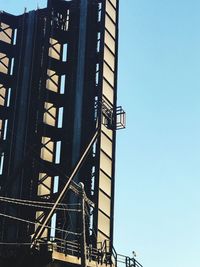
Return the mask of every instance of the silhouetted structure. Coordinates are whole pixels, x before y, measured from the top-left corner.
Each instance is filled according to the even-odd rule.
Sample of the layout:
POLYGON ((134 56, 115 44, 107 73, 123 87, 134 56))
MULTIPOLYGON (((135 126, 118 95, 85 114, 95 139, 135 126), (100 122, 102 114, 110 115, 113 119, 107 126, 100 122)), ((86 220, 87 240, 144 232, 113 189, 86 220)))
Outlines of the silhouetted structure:
POLYGON ((49 0, 46 8, 15 16, 4 12, 0 12, 0 203, 0 261, 3 267, 10 266, 47 266, 67 266, 73 264, 87 266, 99 264, 116 264, 117 256, 113 247, 113 212, 114 190, 115 150, 116 129, 124 128, 125 114, 121 107, 116 107, 117 89, 118 0, 75 0, 69 1, 49 0), (80 163, 78 159, 85 153, 80 163), (64 185, 66 188, 61 196, 64 185))

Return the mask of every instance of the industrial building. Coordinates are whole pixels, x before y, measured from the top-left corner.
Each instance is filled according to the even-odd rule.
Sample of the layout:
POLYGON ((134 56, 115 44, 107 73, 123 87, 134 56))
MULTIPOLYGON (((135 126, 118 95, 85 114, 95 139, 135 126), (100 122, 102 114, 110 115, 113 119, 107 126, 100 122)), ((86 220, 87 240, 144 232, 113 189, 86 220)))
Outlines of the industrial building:
POLYGON ((47 7, 15 16, 1 11, 0 16, 0 266, 4 267, 39 266, 61 267, 78 265, 85 266, 117 266, 121 261, 128 267, 141 265, 134 259, 117 254, 113 245, 115 154, 116 131, 125 127, 125 113, 121 106, 117 106, 117 64, 118 42, 118 0, 48 0, 47 7))

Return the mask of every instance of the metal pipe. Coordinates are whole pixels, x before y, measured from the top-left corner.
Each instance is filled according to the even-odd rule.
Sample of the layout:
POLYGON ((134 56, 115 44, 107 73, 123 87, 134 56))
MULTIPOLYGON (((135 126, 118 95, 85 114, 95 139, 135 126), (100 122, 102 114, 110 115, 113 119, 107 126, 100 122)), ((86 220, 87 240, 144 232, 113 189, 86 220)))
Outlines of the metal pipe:
POLYGON ((82 232, 81 245, 81 265, 82 267, 86 267, 86 259, 87 261, 86 254, 86 233, 85 216, 85 195, 84 184, 80 182, 79 184, 81 189, 81 195, 82 217, 82 224, 81 228, 82 232))
POLYGON ((66 192, 69 187, 72 180, 77 173, 86 157, 92 147, 92 146, 96 140, 99 134, 99 126, 86 149, 76 165, 66 184, 61 192, 52 208, 44 221, 41 226, 40 228, 39 225, 32 239, 31 247, 32 249, 34 245, 36 240, 40 238, 45 228, 48 224, 56 209, 58 205, 62 200, 66 192))

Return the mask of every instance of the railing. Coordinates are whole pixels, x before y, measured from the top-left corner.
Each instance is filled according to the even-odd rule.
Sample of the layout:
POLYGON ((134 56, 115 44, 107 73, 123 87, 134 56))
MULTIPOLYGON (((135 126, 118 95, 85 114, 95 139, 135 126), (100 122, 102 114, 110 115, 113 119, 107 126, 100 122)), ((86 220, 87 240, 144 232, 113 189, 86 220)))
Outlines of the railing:
MULTIPOLYGON (((60 239, 54 239, 52 242, 52 246, 55 251, 68 255, 74 256, 78 258, 81 258, 81 250, 80 243, 76 241, 67 241, 60 239)), ((93 247, 90 245, 86 247, 86 257, 89 261, 93 261, 92 260, 102 264, 105 263, 106 258, 105 253, 103 250, 104 249, 102 246, 98 249, 93 247)))
POLYGON ((102 111, 102 116, 103 114, 102 121, 103 125, 109 129, 119 130, 122 129, 126 128, 126 114, 121 105, 114 108, 116 109, 114 110, 112 105, 108 103, 108 101, 104 98, 101 103, 102 111), (114 117, 115 115, 115 119, 114 117))
POLYGON ((120 254, 117 254, 117 263, 120 263, 117 265, 122 264, 123 264, 123 266, 125 265, 127 267, 143 267, 135 258, 131 258, 120 254))
MULTIPOLYGON (((94 261, 101 265, 104 264, 113 267, 143 267, 134 257, 132 258, 129 257, 121 254, 118 254, 113 246, 112 247, 109 240, 106 240, 102 243, 98 243, 98 248, 95 248, 90 245, 86 247, 86 256, 87 260, 92 261, 94 261)), ((80 244, 77 240, 71 241, 57 238, 48 243, 50 247, 51 245, 52 250, 65 254, 66 256, 68 255, 77 257, 78 259, 81 258, 81 249, 80 244)))

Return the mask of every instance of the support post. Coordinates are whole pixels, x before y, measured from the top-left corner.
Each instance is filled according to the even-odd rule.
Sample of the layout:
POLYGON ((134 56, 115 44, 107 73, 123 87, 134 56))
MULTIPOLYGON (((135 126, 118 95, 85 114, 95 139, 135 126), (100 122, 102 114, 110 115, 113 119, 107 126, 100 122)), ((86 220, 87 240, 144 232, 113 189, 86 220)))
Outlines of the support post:
POLYGON ((86 233, 85 216, 85 195, 84 184, 80 182, 79 185, 80 185, 81 197, 81 210, 82 208, 81 228, 82 233, 81 240, 81 265, 82 267, 86 267, 87 266, 86 263, 87 259, 86 254, 87 253, 86 248, 86 233))

